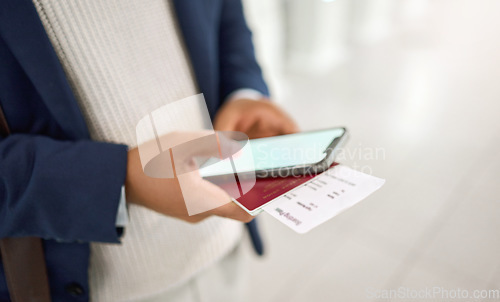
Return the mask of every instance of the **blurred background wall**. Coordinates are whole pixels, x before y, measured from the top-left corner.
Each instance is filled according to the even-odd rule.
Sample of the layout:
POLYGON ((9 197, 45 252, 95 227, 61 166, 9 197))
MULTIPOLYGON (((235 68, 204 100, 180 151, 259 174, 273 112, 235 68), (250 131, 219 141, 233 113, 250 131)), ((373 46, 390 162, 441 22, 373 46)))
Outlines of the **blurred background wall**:
POLYGON ((431 12, 428 0, 306 0, 244 0, 248 22, 254 33, 254 42, 256 46, 259 59, 272 86, 278 86, 279 77, 290 72, 326 73, 349 58, 349 49, 361 45, 374 44, 395 35, 411 30, 423 30, 431 12))
MULTIPOLYGON (((500 158, 500 1, 495 0, 244 0, 248 21, 253 30, 258 56, 272 90, 273 98, 293 116, 304 130, 343 125, 351 131, 351 138, 338 162, 388 180, 383 188, 356 206, 307 234, 300 236, 264 214, 259 217, 267 245, 266 257, 259 259, 248 254, 251 290, 247 293, 250 301, 385 301, 374 296, 375 290, 423 290, 427 289, 456 290, 496 290, 500 288, 500 158)), ((493 301, 491 297, 460 299, 460 301, 493 301)), ((453 301, 442 297, 435 296, 433 301, 453 301)), ((411 301, 431 301, 426 298, 418 298, 411 301)))

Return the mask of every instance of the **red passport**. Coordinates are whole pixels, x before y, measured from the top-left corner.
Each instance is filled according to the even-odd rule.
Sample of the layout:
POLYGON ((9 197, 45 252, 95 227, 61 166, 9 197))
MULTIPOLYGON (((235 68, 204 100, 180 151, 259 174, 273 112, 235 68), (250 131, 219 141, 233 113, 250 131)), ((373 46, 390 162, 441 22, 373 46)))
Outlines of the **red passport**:
MULTIPOLYGON (((270 178, 257 178, 254 187, 248 192, 236 200, 238 204, 243 207, 249 212, 254 212, 269 202, 301 185, 315 177, 317 175, 304 175, 302 176, 293 176, 281 178, 280 177, 270 178)), ((333 163, 331 166, 332 167, 339 163, 333 163)))

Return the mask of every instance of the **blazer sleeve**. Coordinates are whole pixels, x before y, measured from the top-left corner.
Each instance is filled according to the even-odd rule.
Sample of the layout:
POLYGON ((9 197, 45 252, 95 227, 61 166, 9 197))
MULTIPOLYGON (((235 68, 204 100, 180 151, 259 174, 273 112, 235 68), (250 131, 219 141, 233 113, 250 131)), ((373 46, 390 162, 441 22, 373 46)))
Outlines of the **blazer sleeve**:
POLYGON ((32 236, 69 242, 76 241, 89 242, 93 241, 108 242, 118 242, 118 233, 115 225, 122 186, 125 182, 127 159, 127 146, 86 140, 82 141, 59 141, 43 136, 24 134, 14 134, 0 140, 0 238, 9 237, 32 236))
POLYGON ((261 70, 256 60, 251 31, 248 27, 245 19, 241 0, 223 0, 222 8, 220 20, 219 37, 220 83, 221 98, 224 100, 233 92, 239 89, 248 88, 256 90, 265 95, 269 95, 268 89, 263 78, 261 70))

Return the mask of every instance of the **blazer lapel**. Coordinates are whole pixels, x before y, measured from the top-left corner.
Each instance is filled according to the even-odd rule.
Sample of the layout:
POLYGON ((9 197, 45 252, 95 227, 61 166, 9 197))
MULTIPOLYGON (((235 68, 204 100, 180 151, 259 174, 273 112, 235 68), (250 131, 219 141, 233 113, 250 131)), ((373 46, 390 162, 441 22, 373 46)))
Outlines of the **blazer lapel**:
POLYGON ((179 0, 173 0, 176 16, 190 60, 196 79, 199 89, 204 95, 210 113, 213 117, 219 104, 217 92, 218 86, 217 72, 218 68, 216 38, 213 28, 209 23, 210 15, 208 8, 215 6, 214 1, 202 0, 193 1, 179 0))
POLYGON ((31 0, 0 0, 0 34, 24 70, 49 110, 69 139, 89 138, 88 130, 80 110, 59 61, 31 0))

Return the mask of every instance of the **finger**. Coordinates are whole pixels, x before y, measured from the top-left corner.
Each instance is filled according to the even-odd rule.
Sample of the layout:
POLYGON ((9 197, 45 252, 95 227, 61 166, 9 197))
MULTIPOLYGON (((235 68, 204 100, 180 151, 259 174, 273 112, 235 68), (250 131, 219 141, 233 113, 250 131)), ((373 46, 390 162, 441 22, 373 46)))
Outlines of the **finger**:
POLYGON ((261 126, 265 131, 266 127, 268 131, 274 131, 276 136, 277 135, 290 134, 298 132, 298 128, 294 121, 289 117, 285 114, 283 113, 264 123, 263 122, 261 126))
POLYGON ((233 155, 241 150, 243 146, 240 142, 248 140, 248 136, 243 133, 235 131, 217 131, 215 135, 217 139, 220 154, 219 154, 221 158, 226 158, 233 155))
POLYGON ((218 186, 205 180, 200 178, 194 172, 192 173, 184 174, 179 176, 179 180, 182 190, 182 197, 185 204, 189 216, 194 216, 205 213, 208 215, 214 215, 220 212, 215 212, 213 211, 232 202, 232 199, 225 190, 218 186))
POLYGON ((240 115, 235 112, 230 112, 222 110, 220 114, 216 117, 214 125, 214 129, 220 131, 232 131, 236 130, 236 127, 240 118, 240 115))
POLYGON ((247 133, 258 123, 260 118, 252 113, 249 113, 249 114, 242 116, 239 120, 235 127, 235 130, 240 132, 247 133))
MULTIPOLYGON (((286 125, 284 125, 284 120, 279 117, 276 118, 260 119, 249 132, 249 134, 253 138, 269 137, 279 135, 286 134, 290 134, 286 130, 286 125)), ((292 133, 294 132, 289 132, 292 133)))
POLYGON ((276 131, 264 128, 265 129, 256 128, 254 128, 248 132, 248 136, 252 139, 268 137, 277 136, 275 135, 283 134, 279 131, 276 131))
POLYGON ((229 135, 234 134, 234 132, 228 133, 223 133, 217 132, 210 135, 204 136, 182 144, 172 148, 172 152, 173 158, 178 174, 180 174, 191 171, 197 167, 192 165, 194 157, 195 158, 202 160, 206 158, 214 157, 219 158, 225 158, 240 150, 241 146, 238 142, 230 138, 229 135))
POLYGON ((181 219, 187 222, 195 224, 200 222, 211 216, 204 213, 195 215, 191 216, 187 216, 182 218, 181 219))
POLYGON ((158 138, 161 144, 161 148, 164 150, 180 145, 184 143, 192 141, 202 137, 208 136, 214 133, 212 130, 202 130, 198 131, 175 131, 162 134, 158 138))
POLYGON ((283 127, 282 130, 283 134, 291 134, 299 132, 299 127, 290 119, 289 119, 283 123, 283 127))
POLYGON ((213 214, 218 216, 232 219, 237 220, 243 222, 249 222, 254 219, 254 216, 253 216, 249 214, 240 207, 233 202, 224 205, 211 211, 212 213, 213 214))

